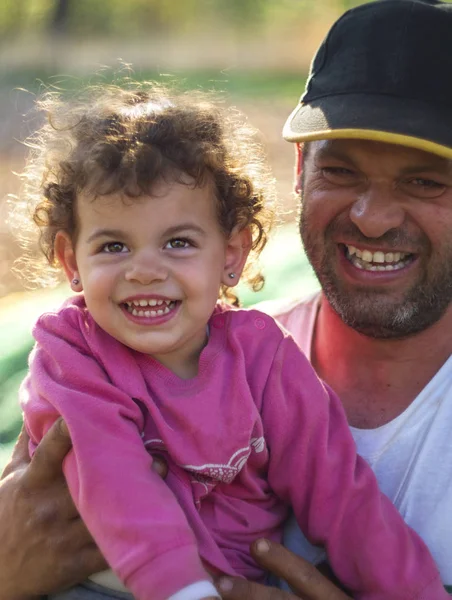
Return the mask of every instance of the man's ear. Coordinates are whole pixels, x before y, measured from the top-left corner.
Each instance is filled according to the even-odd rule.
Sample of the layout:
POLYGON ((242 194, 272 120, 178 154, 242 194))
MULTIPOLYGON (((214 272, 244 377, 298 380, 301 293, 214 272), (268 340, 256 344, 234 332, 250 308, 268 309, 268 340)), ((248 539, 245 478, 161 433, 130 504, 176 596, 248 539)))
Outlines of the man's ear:
POLYGON ((225 264, 222 279, 222 283, 229 287, 234 287, 238 282, 240 278, 252 245, 252 235, 249 227, 241 228, 235 227, 227 241, 225 259, 225 264))
POLYGON ((301 180, 303 168, 303 147, 301 143, 296 143, 295 146, 296 159, 295 160, 295 173, 294 190, 298 196, 301 192, 301 180))
POLYGON ((66 232, 58 231, 55 237, 54 247, 55 255, 64 271, 73 291, 76 292, 81 292, 83 287, 77 265, 74 246, 70 237, 66 232))

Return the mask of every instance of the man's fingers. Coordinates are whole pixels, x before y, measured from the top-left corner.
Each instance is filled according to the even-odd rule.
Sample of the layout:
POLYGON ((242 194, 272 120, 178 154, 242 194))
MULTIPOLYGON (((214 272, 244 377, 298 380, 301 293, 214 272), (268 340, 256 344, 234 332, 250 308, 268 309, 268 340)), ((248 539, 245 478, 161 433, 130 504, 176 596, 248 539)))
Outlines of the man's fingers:
POLYGON ((29 441, 29 437, 27 433, 24 425, 23 425, 20 433, 13 450, 10 461, 3 471, 1 478, 2 479, 18 468, 21 465, 25 465, 24 466, 30 462, 28 446, 29 441))
POLYGON ((29 483, 32 485, 42 485, 55 480, 58 474, 62 474, 62 463, 66 455, 71 448, 72 444, 67 427, 63 420, 60 417, 51 427, 40 442, 32 459, 28 474, 29 483))
POLYGON ((93 545, 84 548, 71 555, 65 554, 62 559, 55 564, 52 576, 52 583, 53 589, 62 591, 83 581, 93 574, 104 570, 108 568, 107 564, 96 547, 93 545), (72 578, 68 580, 68 574, 71 574, 72 578))
POLYGON ((267 540, 259 540, 251 546, 251 554, 260 565, 274 574, 286 580, 297 595, 308 600, 351 600, 348 596, 333 583, 318 571, 315 567, 305 560, 286 549, 282 545, 271 542, 267 540))
POLYGON ((102 571, 110 567, 107 563, 97 547, 93 543, 93 545, 85 549, 80 562, 81 562, 83 568, 86 576, 85 579, 94 573, 102 571))
POLYGON ((285 591, 248 581, 242 578, 226 577, 222 577, 214 583, 224 600, 295 600, 295 596, 285 591))

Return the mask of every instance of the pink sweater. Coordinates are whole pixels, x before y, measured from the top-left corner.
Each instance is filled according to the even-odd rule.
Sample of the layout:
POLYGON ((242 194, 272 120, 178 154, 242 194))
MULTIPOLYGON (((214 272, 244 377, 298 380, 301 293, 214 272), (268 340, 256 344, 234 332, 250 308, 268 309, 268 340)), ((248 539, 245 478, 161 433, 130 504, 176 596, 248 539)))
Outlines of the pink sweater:
POLYGON ((269 317, 257 311, 231 310, 218 305, 210 321, 210 340, 201 355, 198 376, 183 381, 151 357, 128 349, 100 329, 87 311, 81 296, 68 302, 59 312, 42 315, 33 331, 37 343, 30 360, 30 374, 22 390, 22 403, 33 450, 58 415, 65 417, 74 447, 65 461, 64 469, 73 499, 99 547, 118 576, 139 600, 163 600, 186 586, 206 578, 203 563, 225 574, 240 574, 257 580, 263 574, 249 556, 249 543, 262 535, 278 540, 288 507, 292 506, 300 526, 313 543, 325 545, 334 571, 357 599, 448 598, 429 552, 417 535, 405 525, 392 504, 380 494, 370 468, 357 456, 340 401, 320 380, 291 337, 269 317), (165 482, 151 471, 151 452, 166 452, 171 472, 165 482))

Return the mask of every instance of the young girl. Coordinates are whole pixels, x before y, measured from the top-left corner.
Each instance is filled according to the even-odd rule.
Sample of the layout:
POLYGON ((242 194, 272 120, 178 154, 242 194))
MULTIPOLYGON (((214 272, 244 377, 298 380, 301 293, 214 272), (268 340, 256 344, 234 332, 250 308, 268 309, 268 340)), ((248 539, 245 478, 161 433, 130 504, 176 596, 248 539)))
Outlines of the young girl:
POLYGON ((321 382, 290 336, 267 316, 254 310, 239 310, 217 299, 228 300, 243 272, 255 287, 262 279, 249 269, 265 243, 269 220, 265 200, 272 184, 249 128, 242 126, 237 113, 224 111, 195 94, 174 95, 153 85, 126 90, 110 87, 90 90, 76 103, 50 98, 45 106, 51 117, 39 133, 25 175, 24 195, 31 203, 43 253, 52 267, 61 266, 74 292, 83 293, 67 301, 60 310, 42 315, 34 329, 36 345, 30 359, 30 373, 22 389, 22 404, 33 451, 53 421, 63 415, 74 445, 63 466, 68 484, 80 514, 119 580, 107 572, 61 596, 67 598, 122 597, 127 589, 137 600, 195 600, 217 596, 210 574, 227 573, 260 580, 264 575, 248 554, 249 543, 261 536, 280 539, 282 525, 291 506, 303 531, 315 543, 326 547, 333 569, 356 598, 446 598, 436 567, 421 540, 402 521, 395 508, 379 492, 371 470, 357 455, 339 400, 321 382), (164 482, 149 469, 153 452, 166 453, 170 473, 164 482))

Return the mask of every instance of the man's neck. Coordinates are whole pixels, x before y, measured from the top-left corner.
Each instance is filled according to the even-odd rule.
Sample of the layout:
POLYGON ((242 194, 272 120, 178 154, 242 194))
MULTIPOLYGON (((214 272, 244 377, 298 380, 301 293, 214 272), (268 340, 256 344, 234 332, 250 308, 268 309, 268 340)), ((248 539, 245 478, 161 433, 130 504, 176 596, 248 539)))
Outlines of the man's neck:
POLYGON ((336 391, 342 400, 350 425, 361 428, 375 428, 389 422, 404 411, 433 377, 449 357, 452 352, 452 307, 440 321, 425 331, 403 340, 379 340, 367 337, 346 326, 326 300, 322 297, 314 333, 312 348, 312 362, 320 377, 336 391))

